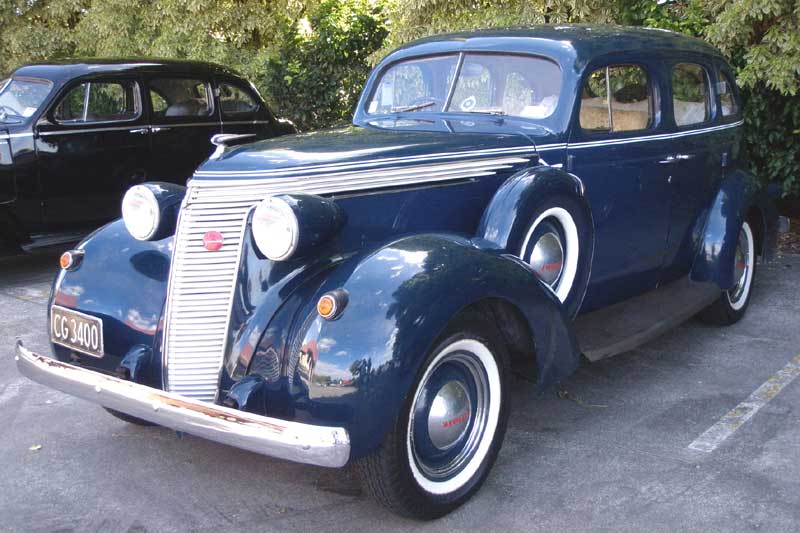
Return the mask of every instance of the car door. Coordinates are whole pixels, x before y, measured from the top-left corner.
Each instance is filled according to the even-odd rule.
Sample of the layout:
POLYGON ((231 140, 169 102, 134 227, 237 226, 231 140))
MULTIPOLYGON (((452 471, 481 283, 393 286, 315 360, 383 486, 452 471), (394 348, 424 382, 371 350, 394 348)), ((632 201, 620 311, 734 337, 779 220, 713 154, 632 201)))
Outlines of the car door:
POLYGON ((210 142, 210 138, 221 131, 218 109, 215 105, 210 77, 197 75, 180 76, 166 75, 150 77, 147 83, 147 102, 151 116, 151 158, 149 166, 149 173, 152 179, 182 184, 192 175, 194 171, 213 151, 213 146, 210 142))
POLYGON ((662 163, 669 174, 670 192, 670 216, 667 249, 662 277, 662 282, 668 282, 688 274, 702 234, 703 214, 710 201, 710 197, 721 174, 720 156, 716 146, 719 136, 725 134, 714 129, 715 123, 716 100, 711 90, 713 65, 704 63, 701 58, 680 58, 669 66, 670 87, 668 91, 666 121, 671 124, 674 134, 669 141, 670 151, 662 163))
POLYGON ((275 136, 275 120, 255 90, 243 81, 225 77, 218 77, 216 81, 216 90, 222 122, 222 132, 228 134, 252 134, 254 140, 275 136))
POLYGON ((589 287, 583 308, 584 312, 616 302, 654 288, 658 283, 666 242, 669 217, 669 201, 667 176, 660 161, 665 157, 665 147, 657 135, 662 131, 659 104, 660 84, 656 69, 643 64, 620 61, 587 69, 588 75, 583 78, 577 111, 567 149, 567 168, 583 181, 592 212, 595 229, 595 248, 589 287))
POLYGON ((131 185, 145 179, 145 164, 149 155, 147 120, 143 111, 140 81, 134 78, 120 77, 98 77, 75 81, 65 86, 50 108, 39 120, 35 128, 35 145, 38 161, 46 231, 56 231, 96 224, 118 216, 122 195, 131 185))

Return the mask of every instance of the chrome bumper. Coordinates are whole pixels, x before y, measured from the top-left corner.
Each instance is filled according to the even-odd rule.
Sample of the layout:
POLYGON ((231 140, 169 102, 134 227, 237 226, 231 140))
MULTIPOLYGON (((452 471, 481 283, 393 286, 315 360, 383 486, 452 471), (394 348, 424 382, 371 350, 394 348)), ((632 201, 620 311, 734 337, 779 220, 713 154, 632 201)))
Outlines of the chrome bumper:
POLYGON ((328 467, 341 467, 347 463, 350 453, 349 435, 344 428, 310 425, 266 417, 213 404, 198 401, 61 362, 32 352, 17 341, 15 358, 19 371, 30 379, 64 392, 153 423, 214 441, 277 458, 328 467))

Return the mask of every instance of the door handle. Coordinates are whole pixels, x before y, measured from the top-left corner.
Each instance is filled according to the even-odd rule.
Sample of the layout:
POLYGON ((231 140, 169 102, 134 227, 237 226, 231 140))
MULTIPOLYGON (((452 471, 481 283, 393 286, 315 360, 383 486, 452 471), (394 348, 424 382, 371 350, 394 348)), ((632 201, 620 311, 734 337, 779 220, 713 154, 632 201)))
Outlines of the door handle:
POLYGON ((139 134, 143 135, 148 133, 149 132, 149 128, 145 127, 143 128, 138 128, 129 130, 129 133, 138 134, 139 134))
POLYGON ((676 154, 674 155, 670 155, 659 161, 660 164, 673 164, 677 163, 681 161, 685 161, 693 159, 696 156, 693 154, 676 154))
POLYGON ((153 133, 157 133, 163 131, 167 131, 171 129, 170 127, 152 127, 151 130, 153 133))

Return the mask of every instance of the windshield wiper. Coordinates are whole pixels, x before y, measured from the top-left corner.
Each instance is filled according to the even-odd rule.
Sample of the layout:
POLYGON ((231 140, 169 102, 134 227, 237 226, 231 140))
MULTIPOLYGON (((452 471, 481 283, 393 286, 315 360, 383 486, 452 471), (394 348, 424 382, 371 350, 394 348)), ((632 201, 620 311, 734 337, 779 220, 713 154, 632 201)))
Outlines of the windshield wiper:
POLYGON ((423 103, 406 106, 394 108, 391 109, 391 112, 403 112, 414 111, 426 108, 434 105, 437 103, 434 101, 428 101, 423 103))
POLYGON ((507 116, 507 113, 503 111, 498 109, 499 110, 465 110, 460 112, 466 113, 475 114, 482 114, 496 116, 507 116))

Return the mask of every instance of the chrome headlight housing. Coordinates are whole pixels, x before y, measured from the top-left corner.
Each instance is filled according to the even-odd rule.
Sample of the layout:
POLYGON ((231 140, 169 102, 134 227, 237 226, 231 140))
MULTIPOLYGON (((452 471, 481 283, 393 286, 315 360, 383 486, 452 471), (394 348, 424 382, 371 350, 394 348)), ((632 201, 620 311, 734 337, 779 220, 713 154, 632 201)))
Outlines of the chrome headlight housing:
POLYGON ((128 231, 135 239, 143 241, 162 239, 174 232, 179 204, 185 193, 185 187, 169 183, 161 183, 153 182, 132 186, 124 195, 121 208, 123 221, 128 231))
POLYGON ((275 261, 281 261, 289 259, 296 251, 298 246, 300 235, 299 221, 292 208, 284 198, 278 197, 269 197, 258 204, 253 215, 251 224, 254 239, 259 250, 269 259, 275 261))
POLYGON ((255 207, 251 220, 251 232, 257 248, 262 255, 273 261, 285 261, 305 254, 337 232, 343 221, 343 217, 337 205, 332 200, 313 195, 303 194, 291 194, 267 197, 255 207))

